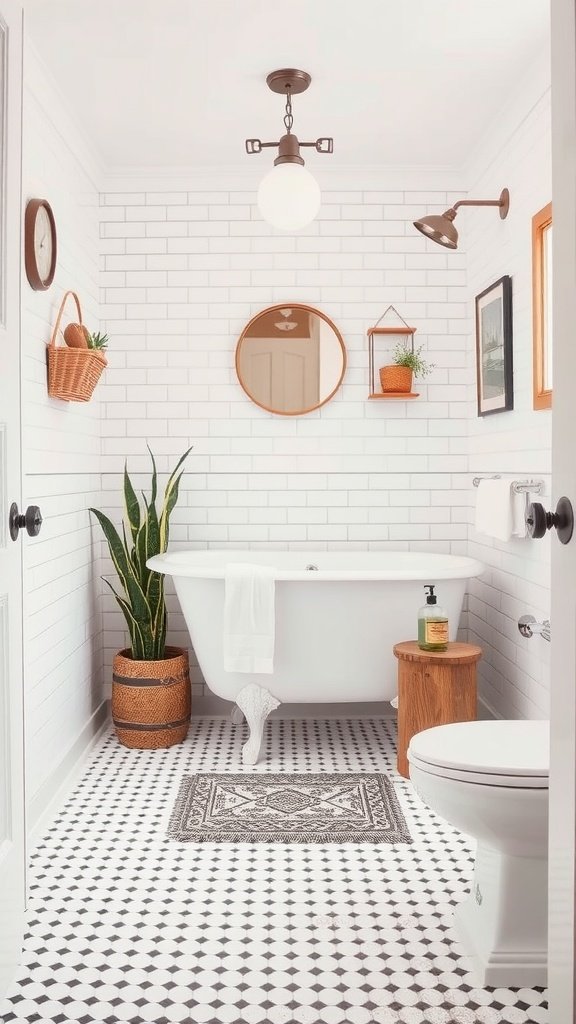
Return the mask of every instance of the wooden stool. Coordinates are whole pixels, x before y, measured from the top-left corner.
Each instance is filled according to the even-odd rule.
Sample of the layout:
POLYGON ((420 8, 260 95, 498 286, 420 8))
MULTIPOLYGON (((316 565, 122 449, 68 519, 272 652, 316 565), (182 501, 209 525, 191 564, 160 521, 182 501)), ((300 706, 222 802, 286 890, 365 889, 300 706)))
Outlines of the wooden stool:
POLYGON ((476 664, 482 655, 482 649, 477 646, 458 642, 449 643, 446 652, 421 651, 416 641, 397 643, 392 650, 399 661, 398 676, 398 742, 397 765, 400 774, 409 779, 408 746, 413 735, 434 726, 477 719, 476 664))

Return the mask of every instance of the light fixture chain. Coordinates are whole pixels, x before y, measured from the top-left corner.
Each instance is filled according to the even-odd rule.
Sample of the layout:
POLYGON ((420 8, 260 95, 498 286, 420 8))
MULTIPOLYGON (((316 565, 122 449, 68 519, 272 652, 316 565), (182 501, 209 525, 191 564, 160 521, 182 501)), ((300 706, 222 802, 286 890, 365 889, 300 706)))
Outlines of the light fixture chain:
POLYGON ((287 91, 287 96, 285 110, 285 115, 283 119, 288 135, 289 133, 290 135, 293 124, 291 93, 287 91))

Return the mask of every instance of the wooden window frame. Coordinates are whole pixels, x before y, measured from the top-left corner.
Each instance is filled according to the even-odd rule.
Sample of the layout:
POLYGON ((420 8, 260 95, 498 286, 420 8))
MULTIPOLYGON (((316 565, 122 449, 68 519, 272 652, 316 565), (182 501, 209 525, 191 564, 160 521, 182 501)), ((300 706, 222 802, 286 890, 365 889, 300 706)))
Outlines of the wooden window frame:
POLYGON ((543 246, 544 231, 552 224, 552 203, 549 203, 532 218, 532 272, 533 294, 533 406, 534 410, 551 409, 553 390, 544 387, 544 370, 545 360, 544 341, 545 337, 544 324, 544 269, 543 246))

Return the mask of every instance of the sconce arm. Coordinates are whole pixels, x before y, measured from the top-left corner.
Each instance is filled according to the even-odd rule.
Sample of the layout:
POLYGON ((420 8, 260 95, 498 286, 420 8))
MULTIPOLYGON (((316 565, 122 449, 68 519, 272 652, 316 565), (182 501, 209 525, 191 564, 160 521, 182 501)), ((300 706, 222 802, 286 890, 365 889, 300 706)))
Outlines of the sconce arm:
POLYGON ((333 153, 333 138, 327 137, 321 137, 312 142, 299 142, 300 147, 310 147, 315 148, 317 152, 329 154, 333 153))
POLYGON ((473 200, 467 199, 458 201, 450 208, 455 214, 460 206, 491 207, 496 207, 500 208, 500 215, 501 219, 506 219, 509 211, 510 201, 510 195, 508 189, 504 188, 497 200, 473 200))
POLYGON ((498 207, 502 205, 501 200, 496 200, 492 201, 488 200, 459 200, 450 208, 457 210, 461 206, 472 206, 479 207, 483 206, 498 207))
POLYGON ((263 142, 258 139, 245 139, 245 145, 246 151, 249 155, 261 152, 262 148, 275 148, 280 145, 280 141, 274 142, 263 142))

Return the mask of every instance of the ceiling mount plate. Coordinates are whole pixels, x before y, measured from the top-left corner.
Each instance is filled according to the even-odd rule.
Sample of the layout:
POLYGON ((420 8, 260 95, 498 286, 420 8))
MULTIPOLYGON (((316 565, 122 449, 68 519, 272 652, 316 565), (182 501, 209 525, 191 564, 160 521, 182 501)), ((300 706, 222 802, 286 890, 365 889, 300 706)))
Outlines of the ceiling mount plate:
POLYGON ((509 211, 510 203, 510 196, 508 188, 504 188, 501 193, 500 198, 500 216, 502 220, 506 219, 509 211))
POLYGON ((268 86, 273 92, 286 95, 289 93, 293 95, 300 94, 307 90, 311 82, 311 77, 307 72, 295 69, 280 69, 267 75, 266 81, 268 86))

